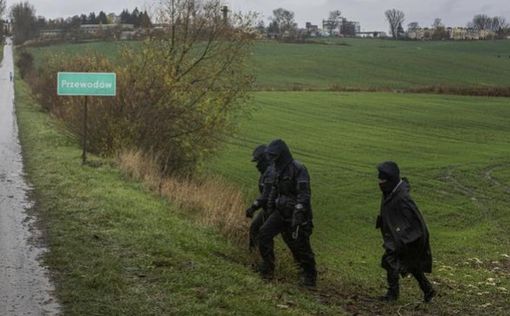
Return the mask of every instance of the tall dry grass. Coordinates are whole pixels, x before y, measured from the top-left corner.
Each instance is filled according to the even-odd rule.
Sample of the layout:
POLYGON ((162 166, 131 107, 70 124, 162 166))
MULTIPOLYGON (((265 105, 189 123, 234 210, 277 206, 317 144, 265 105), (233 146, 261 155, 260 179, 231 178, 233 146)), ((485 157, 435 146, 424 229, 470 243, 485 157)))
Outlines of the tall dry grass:
POLYGON ((139 151, 125 151, 119 155, 119 163, 121 170, 130 177, 141 182, 153 191, 157 192, 182 209, 192 213, 201 224, 214 227, 229 239, 239 243, 247 243, 248 222, 243 214, 246 204, 241 191, 235 186, 218 176, 204 178, 199 180, 190 178, 161 177, 161 173, 155 159, 139 151))

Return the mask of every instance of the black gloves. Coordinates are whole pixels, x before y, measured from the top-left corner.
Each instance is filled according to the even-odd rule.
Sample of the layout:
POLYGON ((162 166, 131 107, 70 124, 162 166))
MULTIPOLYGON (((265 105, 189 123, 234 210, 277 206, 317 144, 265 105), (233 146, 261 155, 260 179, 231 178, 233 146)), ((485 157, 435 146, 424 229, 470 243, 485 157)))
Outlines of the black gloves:
POLYGON ((302 225, 305 221, 305 210, 302 204, 299 203, 295 205, 295 206, 291 222, 291 225, 292 229, 296 228, 297 226, 302 225))
POLYGON ((256 211, 260 208, 260 204, 258 200, 255 200, 251 206, 247 209, 246 209, 245 213, 247 218, 252 218, 255 212, 256 211))
POLYGON ((250 205, 250 207, 246 209, 245 213, 247 218, 252 218, 254 214, 257 209, 252 205, 251 207, 250 205))

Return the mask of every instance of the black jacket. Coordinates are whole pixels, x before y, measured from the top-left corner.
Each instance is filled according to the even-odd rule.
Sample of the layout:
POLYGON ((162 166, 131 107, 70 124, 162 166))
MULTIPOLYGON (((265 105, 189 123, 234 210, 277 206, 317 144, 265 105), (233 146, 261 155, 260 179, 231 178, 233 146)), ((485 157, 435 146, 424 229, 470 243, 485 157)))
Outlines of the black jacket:
POLYGON ((302 206, 301 212, 305 222, 312 220, 310 178, 306 167, 294 159, 286 143, 282 139, 278 139, 271 142, 267 147, 266 152, 277 157, 272 166, 274 180, 268 203, 269 209, 279 211, 284 220, 290 221, 295 211, 295 207, 299 204, 302 206))
POLYGON ((273 186, 274 176, 273 168, 270 166, 266 168, 265 172, 260 175, 258 185, 260 194, 255 201, 257 208, 262 208, 267 211, 267 206, 272 187, 273 186))
POLYGON ((409 186, 407 182, 401 181, 390 195, 382 198, 380 210, 380 214, 378 217, 376 227, 380 229, 384 240, 384 248, 389 252, 397 254, 403 265, 409 270, 415 270, 430 273, 432 269, 432 258, 429 240, 429 233, 423 217, 417 206, 409 194, 409 186))

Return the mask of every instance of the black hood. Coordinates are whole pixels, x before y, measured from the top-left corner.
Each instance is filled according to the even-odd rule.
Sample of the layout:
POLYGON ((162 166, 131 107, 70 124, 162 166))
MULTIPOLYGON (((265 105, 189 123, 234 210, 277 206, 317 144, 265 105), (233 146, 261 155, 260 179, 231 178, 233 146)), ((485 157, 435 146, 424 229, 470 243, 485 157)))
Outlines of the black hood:
POLYGON ((257 162, 256 167, 261 174, 265 173, 265 172, 270 165, 272 163, 267 159, 266 152, 267 146, 265 145, 258 145, 254 150, 252 154, 252 162, 257 162))
POLYGON ((287 145, 284 141, 280 139, 276 139, 271 142, 267 147, 266 152, 269 156, 269 158, 273 160, 275 167, 276 171, 282 171, 287 165, 293 161, 292 155, 287 145))
POLYGON ((379 179, 386 180, 392 182, 397 182, 397 184, 400 180, 400 171, 398 166, 395 162, 391 161, 386 161, 382 163, 380 163, 377 167, 377 169, 379 173, 378 175, 379 179))
POLYGON ((382 180, 387 180, 379 183, 380 188, 386 198, 395 188, 400 182, 400 171, 398 166, 395 162, 391 161, 385 161, 377 166, 378 174, 378 178, 382 180))

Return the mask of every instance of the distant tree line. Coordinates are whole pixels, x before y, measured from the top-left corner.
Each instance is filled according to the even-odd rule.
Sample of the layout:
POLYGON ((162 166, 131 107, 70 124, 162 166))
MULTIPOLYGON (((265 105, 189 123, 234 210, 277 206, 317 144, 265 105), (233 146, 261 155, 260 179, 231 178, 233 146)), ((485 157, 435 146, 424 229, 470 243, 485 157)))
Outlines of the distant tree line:
POLYGON ((151 20, 146 10, 142 12, 137 9, 139 8, 135 8, 131 13, 126 9, 121 12, 120 17, 120 23, 125 24, 132 24, 136 27, 150 27, 152 24, 151 20))
MULTIPOLYGON (((13 26, 14 40, 15 44, 21 44, 28 40, 33 39, 39 36, 41 30, 46 29, 60 29, 64 32, 71 32, 79 30, 81 25, 122 23, 123 24, 133 24, 135 28, 141 27, 146 28, 150 28, 152 24, 151 18, 146 11, 141 11, 136 8, 131 12, 124 8, 119 17, 112 13, 108 14, 101 10, 97 15, 94 11, 88 14, 75 15, 67 18, 47 19, 41 16, 37 17, 35 8, 29 3, 25 1, 13 5, 10 10, 10 16, 13 26)), ((5 11, 5 0, 0 0, 0 14, 5 11)), ((2 34, 3 27, 0 27, 0 37, 2 34)))

